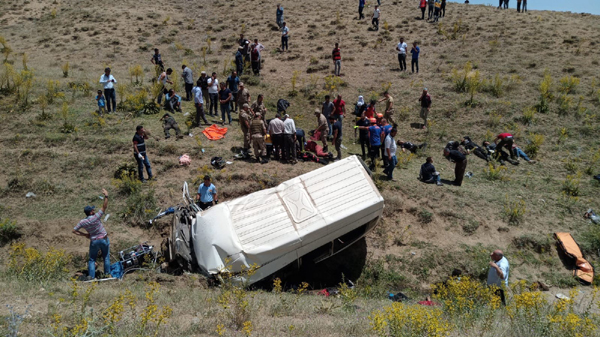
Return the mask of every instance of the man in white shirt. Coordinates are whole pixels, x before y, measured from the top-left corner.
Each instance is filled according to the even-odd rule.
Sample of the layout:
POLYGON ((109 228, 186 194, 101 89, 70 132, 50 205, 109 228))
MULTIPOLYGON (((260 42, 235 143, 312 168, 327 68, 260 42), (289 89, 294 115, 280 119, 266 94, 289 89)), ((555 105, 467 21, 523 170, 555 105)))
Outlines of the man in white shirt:
POLYGON ((201 82, 202 81, 198 80, 195 87, 192 88, 192 93, 194 98, 194 102, 196 109, 195 124, 196 128, 200 126, 200 119, 201 117, 205 124, 209 124, 205 117, 203 106, 204 102, 202 94, 201 82))
POLYGON ((400 41, 397 46, 396 49, 398 52, 398 59, 400 66, 400 71, 405 71, 407 70, 406 63, 406 57, 407 45, 404 41, 404 37, 400 37, 400 41))
POLYGON ((277 112, 276 118, 271 120, 268 127, 268 131, 272 142, 274 154, 274 159, 279 160, 282 152, 283 142, 284 123, 281 119, 281 115, 277 112))
POLYGON ((283 160, 292 163, 296 162, 295 144, 296 138, 296 129, 294 120, 287 114, 285 114, 283 122, 284 126, 283 137, 284 144, 283 145, 283 160))
POLYGON ((107 67, 104 74, 100 78, 100 82, 104 87, 104 95, 106 99, 106 104, 107 112, 110 113, 111 111, 111 105, 112 107, 112 111, 116 111, 116 95, 114 85, 117 82, 111 73, 111 69, 107 67), (112 100, 112 105, 110 104, 112 100))
POLYGON ((281 30, 282 34, 281 40, 282 42, 282 52, 286 50, 289 50, 288 45, 289 32, 289 28, 287 27, 286 22, 283 22, 281 30))
POLYGON ((379 28, 380 11, 378 5, 375 5, 375 8, 372 17, 372 24, 374 27, 377 32, 379 28))
POLYGON ((213 116, 213 109, 214 111, 214 116, 218 116, 218 110, 217 112, 218 102, 219 104, 218 99, 219 83, 218 81, 216 72, 213 72, 211 77, 207 80, 208 88, 208 92, 210 100, 209 113, 210 116, 213 116))
POLYGON ((509 263, 505 257, 503 256, 503 252, 500 250, 495 250, 491 255, 490 268, 488 273, 487 282, 488 286, 494 286, 498 287, 496 293, 501 299, 503 305, 506 305, 505 301, 504 288, 508 287, 509 268, 509 263))
POLYGON ((167 84, 173 84, 169 77, 172 73, 172 69, 168 68, 164 73, 163 71, 159 77, 158 78, 158 82, 163 85, 158 95, 157 101, 159 105, 161 104, 163 95, 167 93, 168 92, 167 88, 167 84))
POLYGON ((397 164, 397 159, 396 155, 397 147, 396 143, 394 139, 397 133, 397 129, 393 127, 390 133, 386 137, 384 143, 384 147, 385 151, 384 152, 387 157, 387 165, 383 172, 383 173, 387 175, 388 180, 395 181, 392 174, 397 164))

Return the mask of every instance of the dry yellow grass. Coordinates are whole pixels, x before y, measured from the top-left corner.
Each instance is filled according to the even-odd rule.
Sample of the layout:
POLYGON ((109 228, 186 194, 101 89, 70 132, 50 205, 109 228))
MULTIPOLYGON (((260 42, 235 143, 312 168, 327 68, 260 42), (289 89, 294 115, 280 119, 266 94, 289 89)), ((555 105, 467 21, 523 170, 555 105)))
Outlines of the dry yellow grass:
MULTIPOLYGON (((485 162, 471 156, 467 170, 475 174, 460 187, 423 185, 416 180, 423 158, 417 157, 395 172, 396 183, 382 182, 382 192, 387 201, 385 221, 368 239, 369 260, 386 259, 385 267, 407 278, 401 284, 416 290, 426 289, 430 283, 442 279, 456 266, 478 274, 471 262, 439 258, 440 250, 444 257, 472 257, 465 250, 485 255, 488 248, 502 247, 516 267, 511 272, 511 281, 523 278, 558 283, 569 276, 554 252, 540 254, 514 244, 515 240, 525 235, 542 238, 555 231, 571 231, 576 237, 586 224, 580 214, 589 207, 598 207, 598 183, 591 180, 590 173, 600 174, 595 156, 599 147, 598 81, 600 77, 598 39, 589 33, 599 26, 598 16, 533 11, 523 15, 486 7, 449 3, 446 16, 439 26, 414 19, 421 14, 412 1, 385 2, 382 7, 382 24, 379 32, 369 31, 367 20, 357 21, 356 5, 338 1, 282 2, 290 31, 289 52, 278 53, 279 33, 274 30, 275 4, 256 1, 226 1, 191 3, 179 0, 144 4, 128 0, 113 4, 108 11, 98 2, 80 1, 75 8, 70 2, 12 0, 0 3, 0 32, 13 52, 7 57, 20 72, 24 52, 35 78, 29 99, 34 102, 25 112, 14 104, 15 97, 0 91, 0 188, 0 217, 16 220, 23 234, 20 240, 34 246, 62 248, 81 257, 87 252, 87 243, 69 233, 87 203, 96 203, 100 187, 108 187, 118 164, 131 161, 131 139, 136 124, 144 124, 162 139, 159 115, 134 117, 119 113, 107 117, 103 124, 90 113, 96 109, 94 98, 103 68, 109 65, 120 84, 129 84, 129 69, 141 63, 146 81, 155 77, 150 60, 151 48, 160 47, 164 60, 178 73, 183 60, 198 74, 200 70, 217 71, 222 80, 223 60, 232 60, 240 30, 250 39, 257 38, 266 47, 260 84, 249 87, 253 98, 264 92, 271 116, 278 98, 291 100, 290 114, 305 131, 314 127, 313 111, 323 93, 324 77, 334 72, 330 53, 336 41, 342 49, 342 78, 346 85, 331 90, 344 96, 350 111, 359 94, 367 97, 380 94, 383 85, 391 82, 390 93, 395 98, 397 115, 403 110, 397 138, 430 144, 428 151, 444 179, 453 180, 453 168, 440 154, 445 143, 468 135, 478 142, 508 129, 523 149, 533 133, 545 136, 535 165, 508 166, 510 180, 491 182, 484 178, 485 162), (539 86, 546 72, 552 79, 551 93, 559 98, 560 80, 567 75, 579 78, 567 115, 559 115, 560 103, 552 99, 549 113, 536 113, 533 122, 522 123, 523 111, 539 103, 539 86), (487 82, 474 96, 475 105, 465 106, 470 94, 456 92, 451 79, 452 69, 462 70, 468 60, 487 82), (408 42, 418 40, 422 48, 419 75, 400 74, 394 49, 400 35, 408 42), (432 126, 428 133, 410 126, 419 121, 417 97, 425 86, 433 96, 432 126), (503 215, 506 196, 525 200, 527 211, 518 226, 509 226, 503 215), (568 174, 575 176, 580 172, 578 198, 566 198, 561 191, 568 174), (79 130, 74 134, 62 134, 62 91, 72 113, 68 120, 79 130), (46 94, 49 80, 60 80, 60 88, 53 104, 37 98, 46 94), (87 98, 82 90, 73 95, 68 82, 89 83, 92 93, 87 98), (503 80, 503 92, 499 95, 492 89, 497 77, 503 80), (297 96, 288 98, 295 70, 297 96), (204 66, 202 48, 212 41, 204 66), (69 62, 69 76, 64 79, 61 66, 69 62), (34 199, 24 199, 29 190, 39 195, 34 199), (54 118, 42 118, 42 110, 54 118)), ((159 205, 165 207, 179 203, 181 181, 191 182, 208 171, 210 156, 233 157, 232 147, 241 146, 241 132, 235 122, 224 141, 210 142, 200 135, 204 155, 192 136, 180 141, 148 141, 149 155, 158 180, 153 184, 159 205), (193 164, 189 169, 176 166, 178 155, 190 152, 193 164)), ((273 162, 264 165, 236 161, 220 173, 212 172, 223 199, 242 195, 312 170, 318 164, 306 163, 291 166, 273 162)), ((113 198, 109 207, 111 240, 125 242, 135 238, 160 244, 161 229, 144 230, 124 224, 116 214, 123 209, 124 199, 113 198)), ((344 155, 359 152, 349 121, 344 124, 344 155)), ((185 117, 176 114, 180 127, 185 131, 185 117)), ((192 104, 184 102, 184 112, 193 112, 192 104)), ((305 332, 304 336, 318 334, 327 328, 305 332)), ((19 301, 17 293, 10 300, 19 301)))

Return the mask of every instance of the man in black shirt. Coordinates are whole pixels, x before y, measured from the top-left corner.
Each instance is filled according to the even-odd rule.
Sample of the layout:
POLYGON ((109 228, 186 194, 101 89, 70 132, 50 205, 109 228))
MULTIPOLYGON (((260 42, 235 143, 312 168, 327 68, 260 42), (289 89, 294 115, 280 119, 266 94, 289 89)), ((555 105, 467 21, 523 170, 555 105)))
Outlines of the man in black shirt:
POLYGON ((146 182, 143 175, 143 170, 145 165, 148 176, 148 180, 152 180, 153 175, 148 157, 146 152, 145 139, 148 139, 148 135, 146 131, 142 125, 138 125, 136 128, 136 132, 133 138, 133 142, 134 156, 138 165, 138 177, 142 182, 146 182))
POLYGON ((427 157, 426 162, 421 167, 419 178, 419 180, 420 180, 426 183, 434 183, 434 182, 439 186, 444 186, 441 182, 439 172, 436 172, 436 170, 433 164, 433 160, 432 157, 427 157))
POLYGON ((455 177, 454 184, 461 187, 464 176, 467 165, 467 159, 465 155, 458 150, 451 150, 445 147, 444 152, 444 156, 449 160, 455 163, 455 177))
POLYGON ((337 120, 337 117, 333 115, 329 115, 329 120, 332 126, 332 132, 333 136, 332 143, 334 146, 336 150, 337 156, 335 160, 340 160, 342 157, 341 147, 342 141, 342 126, 341 121, 337 120))

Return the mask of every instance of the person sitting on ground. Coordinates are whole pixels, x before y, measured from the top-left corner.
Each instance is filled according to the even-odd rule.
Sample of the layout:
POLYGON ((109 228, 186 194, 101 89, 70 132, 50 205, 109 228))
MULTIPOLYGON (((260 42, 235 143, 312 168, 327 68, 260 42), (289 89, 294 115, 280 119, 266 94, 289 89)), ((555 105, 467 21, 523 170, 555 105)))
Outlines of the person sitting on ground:
POLYGON ((425 183, 431 184, 435 182, 437 186, 444 186, 441 182, 440 174, 436 170, 434 166, 432 157, 426 157, 426 163, 422 164, 420 171, 419 180, 425 183))
POLYGON ((313 152, 314 153, 319 157, 332 159, 333 158, 333 154, 329 152, 326 152, 323 147, 319 145, 314 141, 313 142, 312 140, 307 142, 305 149, 307 151, 313 152))
POLYGON ((165 109, 171 112, 176 112, 174 111, 182 112, 181 107, 181 97, 175 93, 174 89, 170 89, 168 93, 166 94, 165 99, 165 109))
POLYGON ((165 135, 165 139, 169 139, 170 137, 170 129, 174 129, 176 133, 176 139, 178 140, 183 138, 183 136, 179 134, 181 133, 177 123, 175 119, 170 114, 166 113, 161 117, 160 121, 164 122, 163 127, 165 135))
POLYGON ((476 155, 478 157, 488 162, 492 159, 491 158, 488 152, 479 146, 474 142, 471 140, 469 136, 464 136, 463 139, 460 144, 461 145, 465 148, 468 154, 472 153, 476 155))
POLYGON ((515 154, 518 162, 519 158, 523 158, 524 160, 530 164, 534 164, 536 162, 535 160, 531 160, 527 155, 517 144, 513 142, 512 149, 515 154))
POLYGON ((401 147, 402 152, 406 152, 406 150, 411 151, 409 152, 416 154, 418 150, 419 151, 423 151, 427 148, 428 144, 427 143, 423 143, 419 145, 416 145, 410 142, 408 142, 397 140, 397 145, 401 147))

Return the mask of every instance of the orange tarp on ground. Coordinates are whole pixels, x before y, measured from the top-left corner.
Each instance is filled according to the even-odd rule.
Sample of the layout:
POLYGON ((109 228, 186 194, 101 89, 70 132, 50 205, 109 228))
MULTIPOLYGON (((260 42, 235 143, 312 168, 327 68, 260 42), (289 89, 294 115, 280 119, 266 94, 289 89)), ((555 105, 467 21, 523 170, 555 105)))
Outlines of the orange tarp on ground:
POLYGON ((209 140, 218 140, 224 138, 226 133, 227 133, 227 128, 225 127, 220 127, 214 124, 209 127, 205 128, 202 132, 209 140))
POLYGON ((573 238, 569 233, 562 233, 558 232, 553 235, 567 256, 575 260, 576 269, 573 272, 574 276, 580 279, 588 284, 592 283, 594 276, 594 270, 592 265, 588 261, 583 258, 583 255, 578 245, 573 238))

